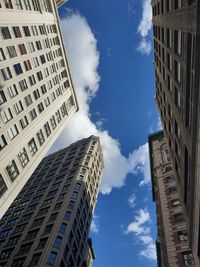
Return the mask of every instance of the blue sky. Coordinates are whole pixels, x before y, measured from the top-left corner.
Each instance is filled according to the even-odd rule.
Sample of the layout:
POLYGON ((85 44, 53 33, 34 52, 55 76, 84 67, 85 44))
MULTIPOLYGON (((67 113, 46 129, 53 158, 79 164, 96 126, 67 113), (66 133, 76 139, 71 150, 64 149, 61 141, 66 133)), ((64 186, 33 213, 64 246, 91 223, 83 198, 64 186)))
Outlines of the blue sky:
POLYGON ((158 130, 160 126, 154 100, 154 82, 151 23, 151 15, 150 0, 117 0, 113 1, 101 0, 70 0, 59 10, 63 34, 72 75, 79 102, 80 110, 70 121, 51 151, 56 150, 77 140, 92 134, 100 136, 104 155, 105 169, 91 230, 91 234, 96 252, 96 258, 93 267, 131 267, 146 266, 151 267, 156 266, 154 241, 156 236, 154 203, 152 203, 147 138, 150 132, 158 130))

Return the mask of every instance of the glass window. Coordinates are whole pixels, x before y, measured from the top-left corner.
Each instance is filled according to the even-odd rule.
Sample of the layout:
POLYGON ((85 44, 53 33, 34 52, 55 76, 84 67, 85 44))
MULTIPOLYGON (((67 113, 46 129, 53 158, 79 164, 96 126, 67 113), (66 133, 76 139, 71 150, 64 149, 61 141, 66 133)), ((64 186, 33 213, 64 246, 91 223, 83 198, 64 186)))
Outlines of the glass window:
POLYGON ((23 106, 21 101, 19 101, 19 102, 14 104, 14 107, 17 114, 18 114, 23 111, 23 106))
POLYGON ((10 58, 12 58, 17 57, 17 53, 15 47, 16 46, 8 46, 7 48, 10 58))
POLYGON ((17 64, 16 64, 13 66, 15 71, 16 75, 19 75, 23 73, 23 71, 20 63, 19 63, 17 64))
POLYGON ((29 112, 31 120, 34 120, 37 116, 36 110, 34 109, 33 109, 29 112))
POLYGON ((75 203, 76 202, 71 200, 68 205, 68 209, 72 210, 74 206, 75 203))
POLYGON ((36 85, 36 80, 34 75, 32 75, 28 77, 29 79, 30 84, 32 87, 35 83, 36 85))
POLYGON ((22 165, 22 167, 24 167, 28 164, 29 160, 27 153, 24 147, 23 149, 18 155, 20 161, 22 165))
POLYGON ((59 230, 60 233, 65 233, 67 226, 67 224, 63 223, 62 223, 59 230))
POLYGON ((26 71, 28 71, 32 69, 32 67, 30 61, 31 60, 26 60, 25 62, 24 60, 24 64, 26 71))
POLYGON ((188 241, 188 234, 187 230, 181 230, 183 231, 179 231, 178 234, 179 240, 180 242, 187 241, 188 241))
POLYGON ((47 242, 48 238, 44 238, 40 239, 38 244, 37 249, 43 249, 45 246, 47 242))
POLYGON ((42 130, 40 129, 38 133, 37 131, 37 137, 40 145, 42 145, 45 141, 45 140, 42 130))
POLYGON ((37 150, 37 146, 33 137, 29 142, 28 144, 30 151, 31 155, 34 156, 38 149, 37 150))
MULTIPOLYGON (((0 196, 1 198, 6 191, 7 191, 7 187, 1 174, 0 175, 0 196)), ((0 142, 0 151, 1 149, 1 141, 0 142)), ((1 137, 0 139, 1 140, 1 137)))
POLYGON ((55 252, 51 252, 51 254, 49 256, 48 260, 48 264, 54 265, 55 261, 56 261, 57 253, 55 252))
POLYGON ((27 107, 33 103, 32 99, 30 94, 26 96, 25 97, 24 99, 27 106, 27 107))
POLYGON ((48 122, 44 125, 45 132, 47 137, 51 134, 51 130, 48 122))
POLYGON ((38 253, 40 254, 34 254, 32 258, 29 266, 32 267, 33 266, 37 266, 39 263, 40 258, 42 253, 38 253))
POLYGON ((28 49, 30 53, 34 52, 35 50, 35 48, 33 42, 29 42, 28 45, 28 49))
POLYGON ((16 125, 15 124, 11 126, 9 130, 8 128, 8 134, 11 139, 14 139, 18 134, 19 133, 16 125))
POLYGON ((16 27, 13 27, 13 31, 16 38, 18 38, 22 37, 20 29, 18 26, 14 26, 16 27))
POLYGON ((25 115, 21 120, 20 118, 20 123, 23 130, 29 123, 28 122, 28 120, 26 116, 25 115))
POLYGON ((8 90, 11 98, 16 97, 14 96, 18 95, 18 93, 17 88, 15 84, 11 85, 13 86, 8 87, 8 90))
POLYGON ((18 45, 21 55, 27 54, 27 53, 26 49, 25 44, 20 44, 18 45))
POLYGON ((44 110, 44 106, 42 102, 38 104, 38 109, 39 113, 42 113, 44 110))
POLYGON ((54 247, 59 248, 60 248, 62 240, 62 237, 57 236, 57 237, 54 243, 54 247))
POLYGON ((74 191, 72 195, 73 200, 74 199, 77 199, 78 193, 79 192, 74 191))
POLYGON ((27 88, 28 90, 28 86, 27 83, 25 79, 24 79, 20 81, 19 80, 19 85, 22 91, 26 90, 27 88))
POLYGON ((1 116, 3 121, 5 122, 3 123, 6 123, 12 119, 13 117, 12 113, 10 109, 10 108, 7 109, 1 112, 1 116))
POLYGON ((25 36, 29 37, 27 36, 31 36, 30 31, 28 26, 24 26, 22 27, 25 35, 25 36))
POLYGON ((18 176, 19 174, 19 171, 16 164, 14 160, 12 160, 12 161, 6 168, 7 171, 9 176, 13 182, 18 176))
POLYGON ((0 29, 3 39, 11 39, 11 35, 8 27, 0 27, 0 29))
POLYGON ((182 253, 183 257, 184 265, 187 266, 194 265, 194 261, 193 256, 191 251, 187 251, 182 253))
POLYGON ((33 58, 32 59, 32 63, 34 67, 35 67, 39 66, 39 62, 37 57, 33 58))
POLYGON ((9 67, 5 67, 7 68, 1 69, 1 73, 4 79, 4 80, 8 80, 12 78, 12 75, 10 70, 9 67))
MULTIPOLYGON (((6 140, 4 136, 5 135, 0 135, 0 152, 7 144, 6 140)), ((0 182, 0 184, 1 184, 1 183, 0 182)))
POLYGON ((71 212, 69 211, 67 211, 64 216, 64 220, 69 221, 71 214, 71 212))
POLYGON ((0 105, 1 105, 7 101, 7 99, 6 98, 3 90, 0 90, 0 105))
POLYGON ((179 199, 176 199, 172 200, 172 206, 175 207, 179 206, 180 204, 180 200, 179 199))
POLYGON ((0 61, 2 61, 6 59, 2 48, 0 48, 0 61))

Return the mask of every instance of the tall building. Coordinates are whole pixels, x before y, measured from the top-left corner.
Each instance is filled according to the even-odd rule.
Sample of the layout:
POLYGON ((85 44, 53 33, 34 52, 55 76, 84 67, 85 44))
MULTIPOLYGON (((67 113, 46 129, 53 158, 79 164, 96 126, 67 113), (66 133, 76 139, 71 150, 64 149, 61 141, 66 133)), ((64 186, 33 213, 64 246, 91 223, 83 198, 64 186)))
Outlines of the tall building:
POLYGON ((175 175, 180 184, 181 195, 184 203, 189 220, 189 235, 190 245, 196 255, 200 256, 200 193, 200 96, 199 92, 200 56, 200 1, 190 0, 152 0, 153 16, 154 50, 155 80, 156 78, 156 101, 161 117, 164 132, 169 148, 175 175))
POLYGON ((0 149, 0 218, 23 187, 34 170, 63 129, 71 115, 78 110, 78 107, 63 43, 57 11, 56 3, 52 0, 42 0, 14 1, 0 1, 0 16, 1 20, 0 37, 0 149))
POLYGON ((68 1, 69 0, 56 0, 56 3, 58 7, 62 6, 62 5, 68 1))
POLYGON ((191 266, 196 267, 198 260, 196 262, 192 252, 189 247, 188 232, 188 221, 181 195, 181 188, 178 180, 174 173, 168 147, 164 133, 160 131, 149 136, 149 146, 150 160, 152 183, 153 200, 156 202, 157 220, 158 234, 156 243, 157 247, 157 251, 158 267, 176 267, 191 266))
POLYGON ((38 266, 42 267, 47 266, 64 266, 89 267, 91 260, 91 254, 94 259, 91 240, 88 240, 88 235, 93 214, 99 189, 103 166, 103 162, 99 138, 92 136, 75 143, 66 148, 59 151, 44 158, 24 187, 7 211, 0 222, 0 266, 21 266, 38 266))

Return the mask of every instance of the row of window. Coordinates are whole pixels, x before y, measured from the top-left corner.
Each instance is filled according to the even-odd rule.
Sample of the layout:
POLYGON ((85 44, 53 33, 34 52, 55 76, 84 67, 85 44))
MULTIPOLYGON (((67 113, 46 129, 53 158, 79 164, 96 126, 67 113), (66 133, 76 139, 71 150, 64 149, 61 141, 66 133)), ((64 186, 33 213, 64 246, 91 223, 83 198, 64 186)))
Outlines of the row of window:
MULTIPOLYGON (((36 11, 41 11, 41 7, 40 2, 39 0, 7 0, 3 0, 1 4, 0 3, 0 8, 13 9, 21 10, 36 11)), ((45 10, 49 12, 51 12, 51 7, 49 2, 49 8, 50 9, 46 10, 46 6, 45 5, 45 10)), ((45 0, 43 1, 47 3, 49 1, 45 1, 45 0)))
POLYGON ((152 7, 153 11, 153 16, 155 16, 174 10, 181 8, 183 3, 182 4, 182 0, 160 0, 152 7))

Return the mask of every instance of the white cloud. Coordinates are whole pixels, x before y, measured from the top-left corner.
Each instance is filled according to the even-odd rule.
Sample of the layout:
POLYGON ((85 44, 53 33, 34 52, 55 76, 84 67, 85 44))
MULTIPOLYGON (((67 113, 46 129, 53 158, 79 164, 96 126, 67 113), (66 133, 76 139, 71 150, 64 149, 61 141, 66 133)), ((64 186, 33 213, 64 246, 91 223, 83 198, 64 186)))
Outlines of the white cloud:
POLYGON ((94 135, 99 136, 103 150, 105 167, 100 190, 104 194, 109 194, 113 187, 119 188, 125 184, 125 180, 128 173, 132 173, 136 174, 141 173, 145 175, 142 183, 147 183, 150 181, 148 172, 147 171, 148 164, 146 152, 148 154, 147 144, 132 152, 128 158, 122 155, 119 142, 110 136, 108 131, 102 129, 101 118, 99 118, 99 123, 96 124, 91 121, 90 109, 89 104, 95 96, 99 88, 100 77, 98 71, 99 59, 100 55, 97 49, 97 42, 93 33, 85 18, 78 13, 69 12, 66 17, 61 20, 61 25, 64 39, 67 50, 68 59, 80 109, 68 122, 64 130, 51 150, 52 152, 66 146, 79 139, 94 135))
POLYGON ((150 230, 150 227, 146 226, 145 227, 145 223, 149 222, 150 220, 150 215, 148 211, 144 209, 140 209, 138 213, 139 214, 135 216, 135 220, 131 223, 128 226, 126 232, 125 230, 125 234, 132 233, 133 233, 137 236, 143 234, 149 234, 150 230))
POLYGON ((151 52, 152 46, 151 47, 151 42, 147 40, 147 39, 152 27, 152 13, 151 0, 143 0, 143 8, 142 17, 138 27, 138 33, 139 33, 141 37, 141 41, 139 43, 137 50, 138 51, 145 55, 147 55, 151 52))
POLYGON ((146 37, 151 29, 152 27, 152 13, 151 0, 143 0, 143 9, 142 18, 138 27, 138 31, 142 37, 146 37))
POLYGON ((96 215, 94 215, 93 218, 91 225, 90 230, 92 233, 97 234, 99 231, 99 219, 100 217, 96 215))
POLYGON ((135 217, 133 222, 128 225, 127 228, 124 233, 127 234, 133 234, 136 238, 137 242, 139 242, 141 246, 141 251, 140 249, 139 255, 153 261, 156 261, 156 249, 154 241, 150 235, 151 231, 150 222, 150 215, 147 209, 140 209, 135 217))
POLYGON ((136 204, 135 201, 136 203, 136 195, 133 193, 130 197, 129 195, 128 202, 129 206, 132 208, 134 208, 136 204))
POLYGON ((151 43, 151 42, 146 40, 146 38, 142 38, 137 48, 137 52, 138 51, 144 55, 146 55, 150 54, 152 48, 151 43))

